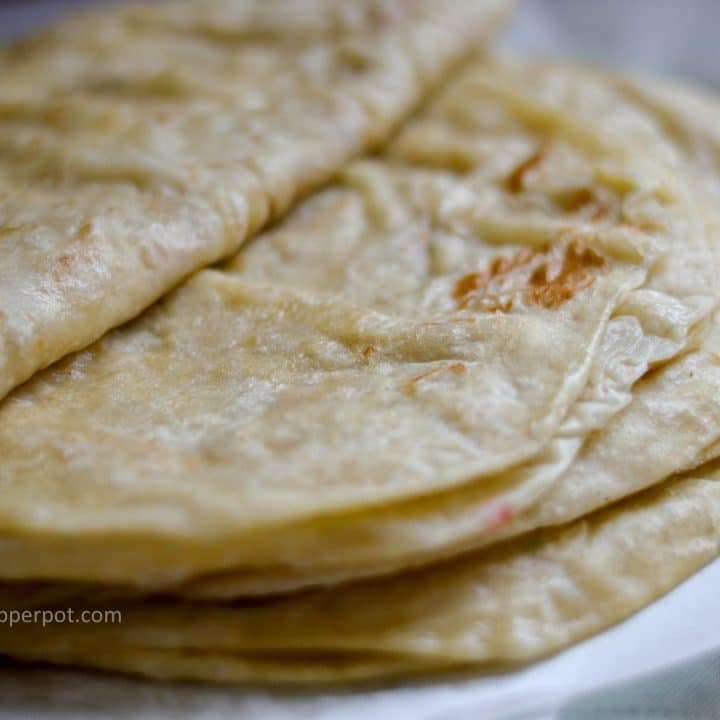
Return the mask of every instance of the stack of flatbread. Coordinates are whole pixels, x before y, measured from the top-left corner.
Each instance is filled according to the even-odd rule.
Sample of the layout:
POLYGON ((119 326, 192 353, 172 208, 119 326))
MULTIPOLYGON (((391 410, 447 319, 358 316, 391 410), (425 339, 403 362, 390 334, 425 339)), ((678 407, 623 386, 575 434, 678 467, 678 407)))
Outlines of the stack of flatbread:
POLYGON ((0 334, 0 603, 0 653, 14 658, 102 668, 166 678, 304 683, 374 678, 530 661, 625 619, 720 554, 720 328, 715 324, 720 232, 720 102, 693 91, 561 65, 520 62, 478 54, 483 40, 509 9, 503 0, 192 0, 87 14, 3 51, 0 65, 0 334), (110 610, 114 621, 80 621, 110 610))

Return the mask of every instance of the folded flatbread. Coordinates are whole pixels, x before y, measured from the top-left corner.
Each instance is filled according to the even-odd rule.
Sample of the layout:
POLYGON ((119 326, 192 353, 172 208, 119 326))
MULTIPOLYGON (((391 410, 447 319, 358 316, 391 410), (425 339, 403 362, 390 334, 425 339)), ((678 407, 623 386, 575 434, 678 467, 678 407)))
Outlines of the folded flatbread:
POLYGON ((390 0, 188 0, 140 7, 121 7, 79 17, 0 52, 0 397, 41 368, 97 339, 107 330, 131 318, 196 269, 229 255, 268 221, 286 211, 297 197, 332 176, 351 155, 379 142, 456 60, 482 40, 508 7, 506 0, 413 1, 390 0))
MULTIPOLYGON (((300 523, 279 530, 273 538, 264 533, 252 540, 259 543, 260 556, 279 558, 274 563, 246 560, 243 566, 227 572, 196 579, 169 591, 185 597, 227 598, 288 592, 315 585, 333 584, 361 577, 386 573, 467 552, 535 529, 566 523, 720 455, 720 355, 717 341, 652 373, 634 388, 632 401, 609 425, 591 436, 567 466, 527 510, 516 512, 507 488, 499 494, 494 486, 470 486, 439 496, 363 513, 334 516, 321 521, 300 523)), ((96 595, 98 587, 75 590, 96 595)))
MULTIPOLYGON (((259 606, 230 606, 172 601, 115 601, 102 606, 89 599, 71 606, 76 615, 111 608, 120 614, 118 621, 101 623, 19 622, 12 628, 0 624, 0 652, 12 657, 117 670, 163 678, 304 683, 335 682, 503 663, 519 663, 547 655, 625 618, 682 581, 720 553, 720 467, 715 464, 673 479, 634 498, 563 527, 528 535, 486 553, 427 568, 418 572, 303 594, 259 606)), ((12 590, 5 602, 0 595, 0 607, 8 611, 17 605, 12 590)))
POLYGON ((575 457, 589 433, 599 431, 632 400, 632 385, 646 371, 701 343, 715 299, 714 213, 690 152, 660 125, 646 107, 625 99, 613 81, 556 66, 543 70, 488 60, 475 63, 377 160, 360 162, 221 270, 203 271, 136 322, 36 378, 7 399, 0 409, 0 532, 0 578, 120 582, 154 588, 223 570, 287 568, 365 574, 487 542, 550 491, 575 457), (326 537, 349 545, 340 568, 333 547, 308 555, 326 537), (426 532, 405 532, 417 509, 398 504, 418 501, 426 532), (384 540, 398 523, 397 550, 384 540), (467 507, 467 519, 453 523, 456 507, 467 507), (332 536, 349 516, 348 533, 332 536))

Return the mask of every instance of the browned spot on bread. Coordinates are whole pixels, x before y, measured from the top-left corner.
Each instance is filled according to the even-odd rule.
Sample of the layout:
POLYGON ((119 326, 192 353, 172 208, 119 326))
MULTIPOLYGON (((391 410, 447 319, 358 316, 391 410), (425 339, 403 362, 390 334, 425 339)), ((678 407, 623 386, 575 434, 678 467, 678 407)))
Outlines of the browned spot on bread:
POLYGON ((68 252, 66 252, 57 257, 51 268, 51 275, 53 283, 62 283, 72 271, 76 259, 74 255, 68 252))
POLYGON ((446 365, 438 366, 409 380, 407 386, 407 390, 410 394, 414 394, 416 384, 444 372, 450 372, 455 375, 461 375, 465 373, 466 369, 464 364, 459 362, 446 365))
POLYGON ((93 225, 92 221, 87 221, 81 225, 76 234, 79 239, 85 239, 91 235, 93 231, 93 225))
POLYGON ((512 310, 514 303, 513 298, 497 298, 487 297, 482 304, 482 309, 487 312, 492 313, 508 313, 512 310))
POLYGON ((5 235, 9 235, 14 233, 25 232, 32 232, 38 230, 40 226, 36 224, 21 224, 17 225, 8 225, 0 226, 0 236, 5 235))
POLYGON ((373 356, 375 352, 375 348, 372 346, 366 346, 361 352, 361 357, 365 362, 369 362, 373 356))
POLYGON ((516 166, 506 178, 506 186, 509 191, 516 194, 524 190, 525 183, 527 174, 537 168, 543 161, 547 152, 544 147, 540 147, 527 158, 516 166))
POLYGON ((597 220, 607 214, 607 209, 600 202, 594 192, 590 188, 582 187, 573 190, 560 199, 560 204, 565 212, 580 214, 591 220, 597 220))
POLYGON ((485 270, 463 276, 455 284, 453 296, 461 310, 470 308, 489 313, 506 313, 513 309, 516 300, 550 309, 555 309, 592 284, 598 270, 606 264, 604 258, 588 245, 578 240, 574 240, 544 252, 522 249, 512 256, 505 258, 495 258, 485 270))
POLYGON ((720 365, 720 354, 719 354, 712 352, 710 354, 711 359, 717 364, 720 365))
POLYGON ((535 269, 530 277, 526 298, 538 305, 547 309, 555 309, 574 297, 578 292, 588 287, 595 281, 595 270, 605 265, 605 259, 589 246, 579 241, 572 241, 566 247, 562 257, 544 262, 535 269))
POLYGON ((459 302, 460 307, 464 307, 468 297, 472 293, 484 288, 489 280, 489 276, 484 272, 474 272, 462 277, 456 282, 453 293, 453 298, 459 302))
POLYGON ((576 212, 595 200, 595 196, 591 190, 587 188, 577 188, 565 196, 562 201, 564 208, 569 212, 576 212))
POLYGON ((510 257, 497 257, 493 259, 485 270, 468 274, 462 277, 456 282, 453 292, 453 298, 457 301, 460 308, 464 308, 470 303, 472 296, 485 289, 493 279, 503 276, 518 268, 528 265, 537 254, 537 253, 529 249, 523 248, 510 257))
POLYGON ((81 242, 75 244, 74 250, 64 252, 58 256, 53 265, 52 270, 52 277, 55 282, 61 282, 65 277, 69 273, 76 267, 81 264, 89 264, 92 260, 92 249, 86 244, 82 243, 92 235, 94 229, 93 222, 90 220, 83 223, 78 229, 75 234, 76 240, 81 242))
POLYGON ((62 269, 67 270, 72 266, 73 262, 73 256, 67 253, 65 253, 58 257, 57 261, 57 265, 62 269))

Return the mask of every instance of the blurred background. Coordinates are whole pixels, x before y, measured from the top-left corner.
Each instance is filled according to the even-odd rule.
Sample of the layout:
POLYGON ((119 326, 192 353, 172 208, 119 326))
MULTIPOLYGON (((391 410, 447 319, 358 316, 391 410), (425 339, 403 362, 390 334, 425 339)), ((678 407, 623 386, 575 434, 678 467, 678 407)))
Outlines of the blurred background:
MULTIPOLYGON (((720 0, 518 0, 518 12, 499 44, 507 50, 542 57, 567 57, 619 68, 648 72, 691 82, 720 90, 720 0)), ((75 8, 108 2, 113 0, 0 0, 0 43, 25 34, 36 27, 51 23, 55 18, 75 8)))
POLYGON ((691 82, 720 90, 720 2, 716 0, 519 0, 518 14, 503 38, 503 46, 524 54, 581 59, 611 67, 641 71, 691 82))

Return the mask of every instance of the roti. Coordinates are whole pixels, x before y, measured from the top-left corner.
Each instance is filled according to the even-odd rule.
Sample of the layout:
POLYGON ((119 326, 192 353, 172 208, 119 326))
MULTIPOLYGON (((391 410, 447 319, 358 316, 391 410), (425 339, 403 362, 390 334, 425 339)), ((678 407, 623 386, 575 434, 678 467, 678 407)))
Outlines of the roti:
MULTIPOLYGON (((372 555, 382 544, 362 535, 389 504, 418 501, 438 524, 399 541, 396 563, 479 542, 476 529, 442 520, 456 490, 477 499, 470 509, 487 538, 549 491, 578 452, 587 434, 599 430, 629 403, 633 383, 647 370, 700 342, 715 298, 711 217, 698 200, 699 184, 687 153, 664 134, 643 109, 622 101, 614 87, 557 68, 541 76, 525 67, 489 61, 471 66, 394 144, 383 159, 361 161, 221 270, 204 271, 142 318, 13 393, 0 410, 2 548, 0 576, 9 579, 59 579, 162 587, 208 572, 313 562, 305 552, 354 512, 347 534, 349 572, 387 568, 388 557, 372 555), (472 136, 463 171, 458 171, 458 142, 472 136), (527 153, 545 146, 542 168, 529 168, 527 153)), ((406 522, 403 506, 387 514, 406 522)))
MULTIPOLYGON (((229 599, 291 592, 316 585, 331 585, 364 577, 389 573, 467 553, 537 529, 570 523, 613 502, 660 483, 670 476, 708 462, 720 455, 720 411, 715 400, 720 392, 720 370, 716 329, 705 346, 649 374, 634 388, 632 402, 606 427, 591 436, 554 484, 523 513, 497 512, 519 489, 513 485, 498 491, 497 484, 473 485, 440 495, 362 513, 344 514, 289 525, 274 535, 257 533, 252 538, 258 556, 292 558, 292 562, 261 565, 246 561, 245 565, 224 572, 197 577, 182 585, 156 588, 156 592, 192 599, 229 599)), ((148 592, 149 588, 100 586, 86 583, 18 583, 5 586, 3 596, 18 608, 24 603, 34 607, 63 599, 134 597, 148 592)), ((4 566, 20 551, 20 563, 29 555, 53 552, 46 540, 39 539, 4 546, 2 560, 4 566)))
POLYGON ((79 17, 3 51, 0 56, 0 398, 37 371, 71 352, 85 347, 111 328, 134 317, 195 270, 233 253, 246 239, 289 208, 298 197, 331 177, 351 156, 385 139, 397 122, 464 53, 477 45, 507 9, 504 0, 444 3, 428 0, 408 3, 397 0, 229 0, 211 3, 194 0, 135 8, 121 7, 79 17))
POLYGON ((305 683, 336 682, 502 663, 514 664, 542 657, 626 618, 682 581, 720 553, 720 470, 717 464, 671 480, 636 497, 564 527, 532 534, 484 553, 412 573, 305 594, 254 607, 157 601, 115 602, 103 607, 89 600, 73 607, 77 613, 108 606, 122 614, 122 622, 94 624, 17 623, 12 629, 0 625, 0 651, 12 657, 117 670, 162 678, 305 683))
MULTIPOLYGON (((484 545, 547 524, 565 523, 714 456, 708 445, 717 438, 720 417, 714 400, 718 395, 717 335, 700 351, 653 372, 633 390, 631 406, 603 428, 603 424, 631 401, 629 388, 647 368, 678 349, 669 339, 680 327, 659 331, 655 320, 644 323, 653 330, 642 339, 636 335, 631 353, 617 355, 606 346, 601 350, 585 391, 558 431, 556 439, 531 465, 499 476, 496 484, 488 483, 405 504, 302 523, 253 537, 253 555, 245 560, 245 566, 214 577, 200 578, 177 591, 191 596, 226 597, 283 592, 395 570, 484 545), (526 513, 517 495, 527 495, 529 481, 534 483, 536 501, 526 513), (581 441, 590 432, 597 432, 577 455, 581 441), (648 335, 656 345, 648 351, 648 335)), ((687 184, 696 188, 695 201, 711 205, 717 189, 717 135, 707 121, 719 112, 714 100, 693 93, 703 112, 687 113, 687 90, 646 82, 639 86, 624 78, 563 66, 552 66, 553 83, 586 88, 594 83, 612 94, 612 103, 600 114, 611 126, 613 118, 634 107, 662 128, 655 154, 662 154, 662 144, 671 143, 685 158, 687 184)), ((257 243, 237 258, 244 272, 282 275, 282 264, 270 261, 289 252, 317 260, 318 251, 276 233, 269 243, 257 243)), ((437 127, 442 125, 431 111, 432 122, 422 119, 409 125, 401 137, 395 153, 421 153, 424 161, 437 165, 453 143, 437 127), (434 144, 428 137, 443 138, 434 144)), ((660 287, 669 280, 678 286, 679 266, 693 260, 679 253, 678 262, 671 262, 653 274, 647 286, 660 287)), ((624 305, 642 302, 647 308, 661 296, 646 289, 633 292, 624 305)), ((702 211, 712 244, 717 236, 718 214, 710 206, 702 211)), ((614 330, 631 333, 621 309, 606 332, 608 346, 614 330)), ((653 317, 673 314, 669 307, 657 305, 653 317)), ((699 283, 710 291, 714 283, 706 274, 699 283)), ((455 107, 447 100, 440 104, 446 115, 455 107)), ((300 273, 284 281, 294 282, 307 275, 300 273)), ((493 67, 493 83, 503 76, 493 67)), ((484 78, 479 67, 475 72, 476 82, 484 78)), ((352 276, 344 281, 352 288, 352 276)))
POLYGON ((0 573, 28 573, 27 578, 60 573, 71 579, 99 579, 83 564, 85 556, 105 567, 110 579, 133 581, 150 572, 170 578, 228 561, 241 531, 324 512, 371 505, 453 487, 536 453, 582 386, 591 354, 609 312, 624 290, 641 279, 640 267, 623 261, 628 245, 622 247, 618 258, 603 254, 603 274, 565 310, 562 324, 554 310, 532 307, 505 318, 470 314, 452 323, 403 320, 324 297, 246 282, 212 271, 201 274, 131 328, 110 335, 74 359, 36 379, 6 401, 0 412, 3 492, 0 515, 8 549, 15 536, 50 540, 58 551, 66 539, 86 546, 70 564, 58 563, 59 554, 36 554, 32 566, 13 562, 0 573), (556 358, 541 378, 518 398, 497 392, 509 386, 539 353, 556 358), (135 541, 140 554, 127 562, 145 563, 147 570, 125 565, 120 557, 110 565, 100 543, 114 539, 135 541), (196 544, 196 552, 176 552, 184 540, 196 544), (365 359, 371 346, 374 360, 365 359))
MULTIPOLYGON (((543 527, 564 524, 660 482, 674 474, 692 468, 720 455, 720 409, 715 398, 720 397, 720 365, 715 342, 702 350, 687 355, 643 379, 633 391, 632 401, 610 424, 587 439, 582 448, 528 509, 516 513, 513 505, 517 484, 498 492, 496 486, 471 486, 436 497, 380 509, 371 513, 333 516, 319 523, 305 522, 284 529, 260 548, 260 552, 273 552, 286 562, 255 564, 248 560, 244 566, 222 573, 194 579, 189 583, 164 591, 186 597, 227 598, 285 593, 312 586, 334 584, 363 577, 387 573, 468 552, 543 527)), ((550 465, 550 477, 555 478, 557 467, 550 465)))

